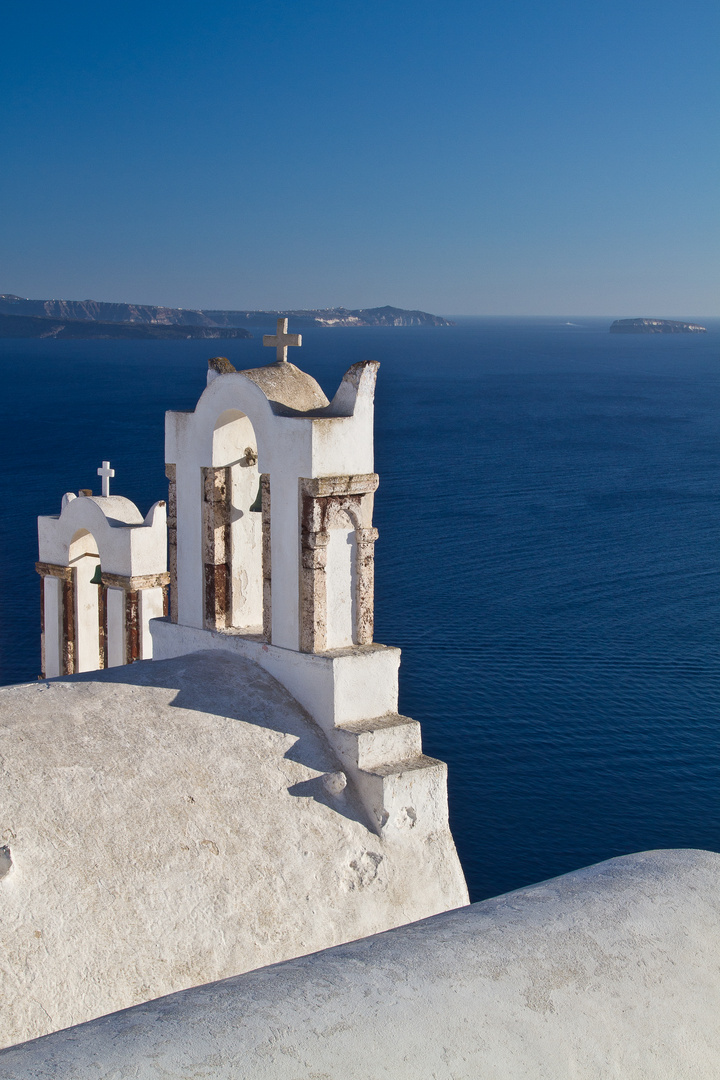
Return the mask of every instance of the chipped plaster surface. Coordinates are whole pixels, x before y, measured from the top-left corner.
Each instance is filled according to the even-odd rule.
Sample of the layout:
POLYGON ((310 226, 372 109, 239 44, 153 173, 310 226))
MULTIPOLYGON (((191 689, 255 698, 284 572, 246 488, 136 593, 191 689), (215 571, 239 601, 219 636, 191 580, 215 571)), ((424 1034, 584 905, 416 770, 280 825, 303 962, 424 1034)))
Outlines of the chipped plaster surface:
POLYGON ((411 830, 383 839, 370 830, 350 785, 343 788, 325 778, 340 768, 323 736, 291 695, 256 663, 221 651, 204 653, 0 690, 0 844, 8 847, 12 866, 0 880, 4 948, 0 986, 1 1045, 18 1042, 151 998, 323 948, 427 916, 463 902, 464 886, 449 832, 416 838, 411 830))
MULTIPOLYGON (((78 1078, 154 1080, 318 1080, 678 1080, 716 1080, 720 1054, 720 856, 709 851, 654 851, 619 858, 510 894, 347 945, 147 1004, 0 1054, 0 1080, 74 1080, 78 1078)), ((367 857, 364 867, 368 880, 373 875, 367 857)))

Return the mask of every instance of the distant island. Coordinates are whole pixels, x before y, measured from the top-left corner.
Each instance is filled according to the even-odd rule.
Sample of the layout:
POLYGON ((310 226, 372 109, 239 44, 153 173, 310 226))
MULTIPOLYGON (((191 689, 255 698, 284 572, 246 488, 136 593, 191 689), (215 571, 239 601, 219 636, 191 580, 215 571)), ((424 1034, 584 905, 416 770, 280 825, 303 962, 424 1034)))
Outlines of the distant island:
POLYGON ((179 324, 173 325, 114 322, 103 322, 92 320, 60 320, 55 318, 0 314, 0 338, 52 338, 78 340, 87 339, 168 339, 172 340, 205 339, 249 338, 253 336, 246 328, 222 328, 179 324))
POLYGON ((695 324, 669 320, 645 318, 631 318, 629 319, 620 319, 613 322, 610 328, 610 333, 631 333, 636 334, 640 333, 649 334, 663 333, 667 334, 690 333, 707 333, 706 327, 695 324))
POLYGON ((454 326, 449 320, 421 311, 411 311, 389 306, 367 309, 332 308, 328 309, 276 311, 177 309, 156 306, 94 301, 32 300, 9 294, 0 294, 0 337, 117 338, 215 339, 252 337, 248 327, 269 327, 280 317, 285 316, 292 320, 293 327, 396 326, 454 326))

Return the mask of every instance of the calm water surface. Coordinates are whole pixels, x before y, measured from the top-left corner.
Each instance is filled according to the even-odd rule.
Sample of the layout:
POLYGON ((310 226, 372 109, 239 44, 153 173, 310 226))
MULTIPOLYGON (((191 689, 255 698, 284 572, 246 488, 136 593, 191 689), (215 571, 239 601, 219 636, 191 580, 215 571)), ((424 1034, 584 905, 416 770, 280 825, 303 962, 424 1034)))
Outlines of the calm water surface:
MULTIPOLYGON (((423 722, 425 751, 449 762, 451 823, 474 900, 616 855, 649 847, 690 846, 720 850, 720 322, 701 337, 609 336, 609 320, 470 320, 452 329, 350 329, 303 331, 302 363, 332 395, 345 368, 359 359, 380 359, 377 410, 377 640, 402 646, 401 709, 423 722)), ((58 513, 62 492, 97 486, 96 467, 108 457, 118 473, 114 490, 135 500, 143 511, 164 495, 163 415, 166 408, 192 408, 204 385, 207 356, 220 351, 242 368, 268 360, 259 335, 249 342, 0 342, 2 455, 0 539, 0 683, 35 679, 39 669, 39 584, 35 574, 37 513, 58 513)))

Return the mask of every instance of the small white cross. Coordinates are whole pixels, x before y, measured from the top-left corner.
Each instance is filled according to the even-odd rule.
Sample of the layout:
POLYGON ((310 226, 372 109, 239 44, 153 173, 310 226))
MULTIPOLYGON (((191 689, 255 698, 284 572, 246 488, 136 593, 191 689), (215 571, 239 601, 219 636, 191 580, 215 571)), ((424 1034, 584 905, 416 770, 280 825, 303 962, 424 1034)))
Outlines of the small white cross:
POLYGON ((277 347, 277 362, 287 362, 287 352, 288 346, 301 346, 302 342, 302 336, 298 334, 287 334, 288 318, 277 318, 277 335, 263 335, 263 346, 277 347))
POLYGON ((97 474, 102 477, 102 497, 109 497, 110 493, 110 478, 115 476, 115 470, 110 468, 110 464, 109 461, 103 461, 102 468, 97 468, 97 474))

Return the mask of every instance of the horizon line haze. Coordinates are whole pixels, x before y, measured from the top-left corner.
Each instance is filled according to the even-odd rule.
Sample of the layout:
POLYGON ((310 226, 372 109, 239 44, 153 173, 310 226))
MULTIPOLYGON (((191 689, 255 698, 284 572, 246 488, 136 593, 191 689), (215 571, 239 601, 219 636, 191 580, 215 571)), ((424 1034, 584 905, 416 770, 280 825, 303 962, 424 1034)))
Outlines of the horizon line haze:
MULTIPOLYGON (((62 296, 46 297, 23 297, 11 290, 0 294, 0 298, 13 297, 34 302, 85 303, 118 304, 139 307, 154 307, 172 310, 185 310, 189 312, 206 311, 224 311, 249 312, 274 316, 292 312, 380 310, 386 307, 398 310, 438 316, 447 320, 526 319, 586 319, 590 320, 634 318, 646 318, 667 320, 692 321, 700 319, 715 321, 720 315, 651 311, 641 312, 555 312, 533 313, 515 311, 501 314, 431 311, 416 306, 403 308, 395 304, 380 304, 371 309, 362 308, 358 305, 328 305, 321 308, 303 308, 296 304, 280 308, 251 308, 241 304, 233 308, 223 308, 216 304, 211 304, 204 307, 190 305, 185 307, 174 305, 158 304, 152 301, 99 298, 95 296, 81 297, 62 296)), ((322 329, 347 329, 352 327, 328 327, 322 329)))

